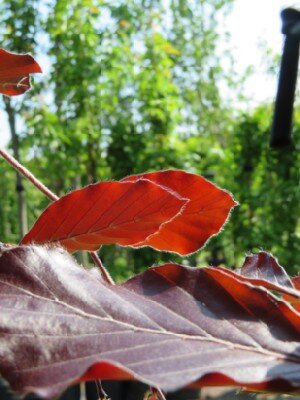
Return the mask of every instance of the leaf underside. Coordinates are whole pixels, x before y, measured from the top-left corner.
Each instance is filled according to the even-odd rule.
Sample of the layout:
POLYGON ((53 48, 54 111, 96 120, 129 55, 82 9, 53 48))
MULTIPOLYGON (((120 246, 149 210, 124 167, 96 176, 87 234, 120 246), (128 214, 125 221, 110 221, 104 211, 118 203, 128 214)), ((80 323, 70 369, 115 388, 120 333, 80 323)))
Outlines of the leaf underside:
POLYGON ((239 276, 218 268, 194 268, 171 264, 152 268, 121 285, 107 285, 77 265, 68 253, 60 249, 32 246, 23 246, 3 251, 0 258, 0 329, 1 335, 0 358, 0 372, 16 391, 22 393, 35 392, 47 398, 56 396, 69 385, 81 380, 100 379, 136 379, 168 391, 178 389, 192 384, 196 386, 237 384, 252 390, 300 391, 300 315, 285 302, 277 299, 265 289, 242 281, 239 276))

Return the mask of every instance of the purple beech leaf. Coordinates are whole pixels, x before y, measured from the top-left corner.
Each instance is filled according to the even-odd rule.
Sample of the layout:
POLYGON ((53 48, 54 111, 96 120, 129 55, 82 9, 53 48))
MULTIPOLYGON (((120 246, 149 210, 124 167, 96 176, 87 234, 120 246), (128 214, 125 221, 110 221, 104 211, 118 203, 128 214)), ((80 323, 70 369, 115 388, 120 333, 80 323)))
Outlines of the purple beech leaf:
POLYGON ((109 379, 135 379, 167 391, 174 390, 190 385, 236 385, 255 390, 272 390, 288 392, 300 392, 300 315, 286 302, 279 300, 264 288, 242 281, 238 275, 219 268, 194 268, 171 264, 152 268, 121 285, 108 285, 100 282, 97 277, 77 265, 72 257, 62 249, 33 246, 21 246, 0 253, 0 372, 16 392, 23 394, 34 392, 46 398, 53 398, 70 385, 82 380, 109 379))
POLYGON ((256 285, 260 285, 268 289, 277 291, 283 294, 287 294, 299 299, 300 297, 300 292, 294 284, 284 269, 273 255, 264 251, 260 251, 258 254, 254 254, 247 256, 242 267, 234 271, 240 275, 241 279, 245 280, 256 285))
POLYGON ((256 279, 262 279, 271 282, 280 286, 285 286, 291 288, 295 288, 290 278, 282 266, 280 266, 277 260, 273 255, 268 253, 264 251, 260 251, 258 254, 254 254, 247 256, 242 267, 241 266, 240 273, 241 275, 256 279))

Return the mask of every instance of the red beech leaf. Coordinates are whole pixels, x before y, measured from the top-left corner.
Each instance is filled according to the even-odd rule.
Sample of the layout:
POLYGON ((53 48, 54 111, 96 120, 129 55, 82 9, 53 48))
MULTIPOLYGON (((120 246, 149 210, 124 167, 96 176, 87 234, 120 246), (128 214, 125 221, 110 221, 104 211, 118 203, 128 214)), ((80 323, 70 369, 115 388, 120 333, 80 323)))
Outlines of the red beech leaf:
POLYGON ((42 72, 41 68, 31 55, 27 54, 18 54, 12 53, 0 48, 0 93, 4 94, 8 96, 13 96, 22 94, 31 88, 30 83, 29 74, 34 73, 40 73, 42 72))
POLYGON ((299 290, 300 290, 300 274, 298 274, 298 275, 292 278, 292 282, 295 288, 299 290))
POLYGON ((292 282, 294 286, 297 291, 298 296, 293 293, 285 294, 284 294, 283 298, 288 301, 292 304, 294 308, 300 312, 300 275, 298 275, 292 278, 292 282))
POLYGON ((1 335, 0 358, 0 373, 11 385, 14 390, 22 394, 34 392, 48 398, 56 396, 69 385, 82 380, 109 379, 135 379, 166 391, 179 389, 188 385, 198 386, 209 385, 240 385, 247 389, 292 392, 300 392, 300 315, 286 302, 279 300, 264 288, 255 286, 241 280, 239 275, 226 273, 222 268, 194 268, 171 264, 152 268, 121 285, 109 285, 102 283, 77 265, 70 255, 61 249, 33 246, 22 246, 0 253, 0 329, 1 335))
POLYGON ((96 250, 103 244, 117 243, 123 246, 132 245, 143 240, 161 228, 163 224, 167 222, 180 212, 188 200, 182 198, 176 194, 147 180, 141 179, 135 182, 100 182, 72 192, 55 201, 44 211, 28 234, 22 239, 22 244, 27 244, 32 242, 41 244, 46 243, 60 244, 69 251, 84 250, 96 250))
POLYGON ((126 177, 122 181, 134 181, 141 178, 145 178, 162 186, 173 190, 181 196, 190 200, 183 212, 157 232, 134 246, 137 247, 147 245, 159 250, 175 252, 181 255, 186 255, 194 252, 200 249, 206 243, 209 238, 218 233, 226 221, 232 207, 237 204, 229 193, 219 188, 202 177, 194 174, 179 170, 168 170, 126 177))
POLYGON ((298 297, 293 296, 285 294, 283 296, 284 300, 289 301, 292 306, 299 312, 300 312, 300 298, 298 297))
MULTIPOLYGON (((284 269, 273 255, 264 251, 260 251, 258 254, 254 254, 247 256, 242 267, 234 272, 240 274, 240 278, 253 284, 262 286, 268 289, 277 291, 282 294, 290 295, 296 299, 300 299, 300 291, 296 287, 284 269)), ((231 271, 225 270, 229 273, 231 271)))

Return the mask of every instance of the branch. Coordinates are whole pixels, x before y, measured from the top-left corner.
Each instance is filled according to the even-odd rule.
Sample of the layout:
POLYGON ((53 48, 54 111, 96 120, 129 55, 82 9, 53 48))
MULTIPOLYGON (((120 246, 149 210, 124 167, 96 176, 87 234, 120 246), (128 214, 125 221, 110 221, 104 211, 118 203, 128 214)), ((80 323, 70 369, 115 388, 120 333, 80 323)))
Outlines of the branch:
POLYGON ((166 399, 162 391, 160 390, 162 389, 151 387, 150 389, 153 395, 156 396, 157 400, 166 400, 166 399))
POLYGON ((91 257, 100 271, 102 276, 103 280, 109 284, 114 285, 115 283, 113 279, 106 268, 104 266, 102 263, 102 262, 97 253, 98 252, 90 252, 91 257))
POLYGON ((95 381, 98 394, 99 399, 97 400, 110 400, 110 399, 106 393, 103 388, 100 380, 96 381, 95 381))
POLYGON ((16 159, 3 149, 0 148, 0 155, 17 171, 21 174, 35 186, 52 201, 56 201, 60 198, 57 196, 38 180, 32 173, 16 160, 16 159))
POLYGON ((85 382, 80 382, 79 386, 80 392, 80 396, 79 400, 87 400, 86 391, 86 389, 85 382))

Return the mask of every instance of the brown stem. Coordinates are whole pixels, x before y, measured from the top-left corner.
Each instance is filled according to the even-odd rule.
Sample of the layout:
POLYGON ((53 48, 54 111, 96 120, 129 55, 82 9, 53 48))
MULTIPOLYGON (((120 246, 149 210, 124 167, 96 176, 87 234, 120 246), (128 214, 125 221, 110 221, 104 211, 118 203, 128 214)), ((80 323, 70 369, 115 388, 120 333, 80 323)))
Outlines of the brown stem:
MULTIPOLYGON (((15 170, 21 174, 35 186, 39 190, 49 198, 50 200, 55 201, 60 198, 56 195, 36 178, 31 172, 16 160, 16 159, 3 149, 0 148, 0 154, 15 170)), ((92 258, 97 266, 100 270, 102 277, 104 281, 110 284, 115 284, 111 276, 102 263, 101 260, 96 252, 90 252, 92 258)))
POLYGON ((102 263, 102 262, 97 253, 98 252, 90 252, 91 257, 101 272, 101 273, 103 280, 109 284, 114 285, 115 283, 111 276, 107 270, 102 263))
POLYGON ((151 387, 150 390, 151 390, 153 395, 155 395, 158 400, 166 400, 166 399, 162 391, 160 390, 162 389, 151 387))
POLYGON ((16 159, 3 149, 0 148, 0 155, 17 171, 21 174, 28 180, 34 184, 41 192, 47 196, 50 200, 55 201, 59 199, 59 197, 57 196, 38 180, 32 173, 16 160, 16 159))
POLYGON ((99 380, 95 382, 96 384, 96 385, 98 396, 99 397, 98 400, 110 400, 110 399, 106 393, 103 388, 100 380, 99 380))
POLYGON ((86 389, 85 382, 80 382, 80 387, 79 385, 80 391, 80 396, 79 400, 87 400, 86 391, 86 389))

